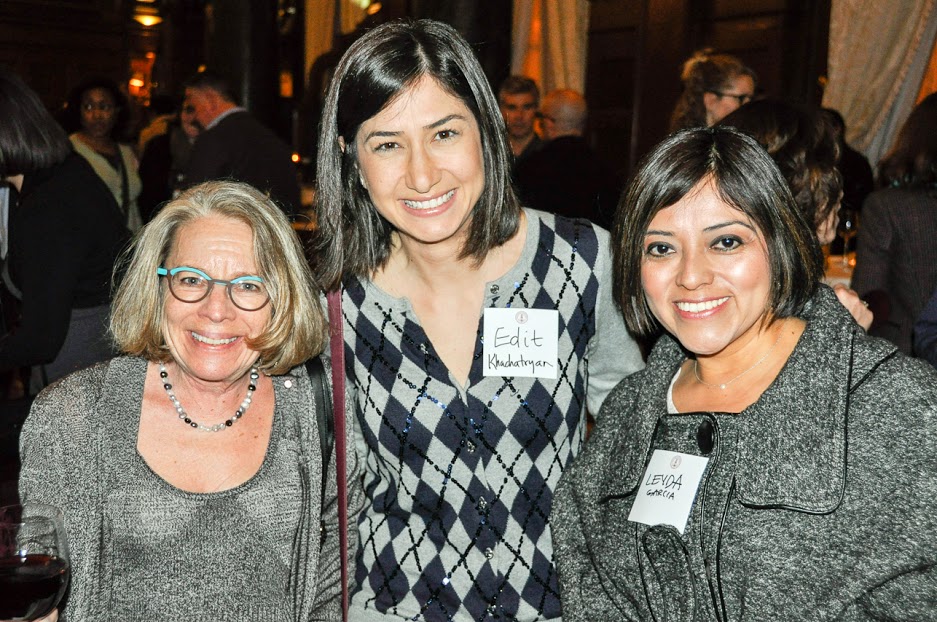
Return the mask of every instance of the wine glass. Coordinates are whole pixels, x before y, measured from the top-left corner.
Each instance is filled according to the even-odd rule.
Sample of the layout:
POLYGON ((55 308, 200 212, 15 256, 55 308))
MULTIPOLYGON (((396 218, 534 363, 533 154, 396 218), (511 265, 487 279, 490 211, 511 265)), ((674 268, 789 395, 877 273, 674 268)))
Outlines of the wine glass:
POLYGON ((855 237, 858 231, 858 214, 856 210, 848 208, 843 208, 840 213, 840 217, 837 229, 838 234, 843 240, 843 250, 842 261, 844 267, 849 267, 849 252, 850 240, 855 237))
POLYGON ((24 505, 13 505, 0 508, 0 620, 33 621, 50 614, 57 606, 67 586, 70 574, 70 565, 62 512, 53 506, 35 503, 28 503, 24 505))

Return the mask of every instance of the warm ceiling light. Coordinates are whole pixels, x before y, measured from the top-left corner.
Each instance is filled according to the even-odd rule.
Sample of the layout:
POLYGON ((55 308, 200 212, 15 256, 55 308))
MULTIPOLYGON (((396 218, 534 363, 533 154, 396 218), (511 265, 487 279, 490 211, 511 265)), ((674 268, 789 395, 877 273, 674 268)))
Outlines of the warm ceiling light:
POLYGON ((135 4, 133 19, 145 27, 152 27, 162 22, 155 0, 137 0, 135 4))
POLYGON ((162 22, 162 18, 158 15, 154 15, 141 13, 138 13, 134 15, 133 19, 145 27, 151 27, 156 25, 162 22))

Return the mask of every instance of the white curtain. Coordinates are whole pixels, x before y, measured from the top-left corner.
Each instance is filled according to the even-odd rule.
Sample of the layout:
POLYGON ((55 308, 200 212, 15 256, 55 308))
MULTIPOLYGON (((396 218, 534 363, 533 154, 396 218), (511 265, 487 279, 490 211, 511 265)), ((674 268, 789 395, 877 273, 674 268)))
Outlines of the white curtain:
POLYGON ((874 166, 890 147, 895 135, 913 107, 937 34, 937 0, 892 0, 888 2, 870 2, 866 0, 832 0, 828 65, 829 81, 824 94, 823 106, 840 110, 847 124, 847 141, 857 149, 864 152, 874 166))
POLYGON ((525 75, 536 80, 543 94, 562 87, 584 92, 587 50, 588 46, 589 0, 514 0, 513 11, 512 56, 512 73, 525 75))

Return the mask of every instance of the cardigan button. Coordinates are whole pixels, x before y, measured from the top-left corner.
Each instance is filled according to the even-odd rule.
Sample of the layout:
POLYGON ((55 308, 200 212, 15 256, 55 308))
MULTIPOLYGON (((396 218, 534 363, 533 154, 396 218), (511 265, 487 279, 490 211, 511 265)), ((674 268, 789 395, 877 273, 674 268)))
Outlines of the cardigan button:
POLYGON ((715 431, 710 419, 704 419, 698 427, 696 435, 697 444, 700 450, 703 455, 709 455, 713 450, 715 443, 715 431))

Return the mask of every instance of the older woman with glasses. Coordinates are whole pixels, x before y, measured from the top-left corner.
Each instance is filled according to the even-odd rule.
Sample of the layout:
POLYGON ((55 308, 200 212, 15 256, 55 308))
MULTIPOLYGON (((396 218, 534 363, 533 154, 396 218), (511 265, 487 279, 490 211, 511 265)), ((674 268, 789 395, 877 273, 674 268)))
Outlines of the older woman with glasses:
MULTIPOLYGON (((302 363, 322 350, 328 330, 308 264, 284 214, 268 199, 245 183, 211 182, 193 188, 166 206, 136 239, 113 304, 111 331, 123 356, 64 378, 37 398, 22 435, 21 493, 25 500, 55 504, 63 508, 73 563, 72 586, 63 611, 67 620, 135 619, 168 620, 195 614, 198 619, 288 620, 341 619, 334 459, 323 465, 311 381, 302 363), (322 468, 329 472, 326 494, 322 494, 322 468)), ((349 477, 349 507, 360 498, 353 473, 349 477)))

